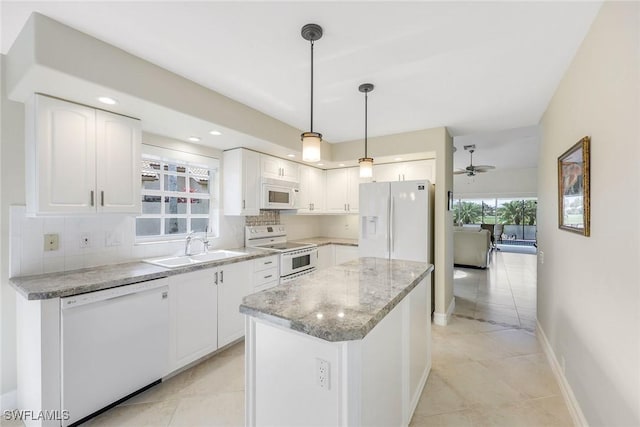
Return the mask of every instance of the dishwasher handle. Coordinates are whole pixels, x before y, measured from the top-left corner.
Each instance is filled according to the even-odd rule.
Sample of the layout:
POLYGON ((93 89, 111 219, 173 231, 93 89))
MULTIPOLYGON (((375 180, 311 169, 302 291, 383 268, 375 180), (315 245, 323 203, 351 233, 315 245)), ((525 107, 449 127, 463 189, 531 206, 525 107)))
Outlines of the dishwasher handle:
MULTIPOLYGON (((65 310, 74 308, 101 301, 111 300, 133 294, 143 292, 164 286, 168 286, 168 280, 165 276, 164 278, 153 279, 146 281, 131 284, 98 291, 92 292, 66 297, 60 299, 60 306, 61 310, 65 310)), ((162 299, 168 298, 168 290, 163 295, 162 299)))

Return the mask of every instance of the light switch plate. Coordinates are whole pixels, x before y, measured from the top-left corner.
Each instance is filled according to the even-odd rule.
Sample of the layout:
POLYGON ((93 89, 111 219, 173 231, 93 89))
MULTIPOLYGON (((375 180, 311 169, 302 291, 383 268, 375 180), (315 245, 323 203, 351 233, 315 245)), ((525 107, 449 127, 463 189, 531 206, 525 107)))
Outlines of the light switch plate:
POLYGON ((54 251, 59 249, 59 235, 57 234, 45 234, 44 237, 44 251, 54 251))

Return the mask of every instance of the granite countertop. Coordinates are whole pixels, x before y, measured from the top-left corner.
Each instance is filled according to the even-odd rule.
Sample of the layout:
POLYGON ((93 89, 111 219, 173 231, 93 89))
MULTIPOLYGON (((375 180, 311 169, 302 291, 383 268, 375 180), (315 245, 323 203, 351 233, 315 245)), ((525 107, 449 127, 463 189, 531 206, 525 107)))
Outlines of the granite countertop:
POLYGON ((76 295, 170 276, 198 270, 260 258, 277 254, 276 252, 255 248, 244 247, 229 250, 245 252, 247 255, 189 265, 175 268, 166 268, 143 262, 134 262, 94 267, 77 270, 11 278, 9 280, 13 287, 24 297, 29 300, 37 300, 76 295))
POLYGON ((432 264, 408 261, 377 258, 361 258, 336 266, 321 270, 267 290, 245 297, 239 310, 243 313, 312 336, 329 341, 345 341, 362 339, 434 268, 432 264))
POLYGON ((338 245, 351 246, 358 246, 358 239, 337 238, 327 237, 313 237, 309 238, 299 239, 294 239, 291 241, 306 243, 311 243, 320 246, 334 244, 338 245))

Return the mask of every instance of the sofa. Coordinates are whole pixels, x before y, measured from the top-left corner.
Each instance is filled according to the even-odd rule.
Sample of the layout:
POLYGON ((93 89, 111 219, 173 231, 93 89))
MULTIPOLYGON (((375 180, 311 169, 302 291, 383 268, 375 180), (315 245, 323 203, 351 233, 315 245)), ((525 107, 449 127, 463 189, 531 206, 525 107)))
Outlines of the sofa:
POLYGON ((454 227, 453 239, 454 241, 454 265, 465 266, 469 266, 481 268, 486 268, 488 264, 491 247, 491 233, 489 230, 477 228, 454 227))

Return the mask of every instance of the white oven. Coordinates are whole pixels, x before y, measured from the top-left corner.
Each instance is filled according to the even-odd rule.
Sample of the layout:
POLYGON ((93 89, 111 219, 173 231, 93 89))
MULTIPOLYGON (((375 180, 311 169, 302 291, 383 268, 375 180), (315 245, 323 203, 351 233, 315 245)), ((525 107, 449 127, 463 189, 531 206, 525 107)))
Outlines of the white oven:
POLYGON ((299 183, 275 180, 263 179, 262 190, 261 209, 297 209, 299 206, 299 183))
POLYGON ((280 260, 280 272, 281 280, 294 275, 298 276, 298 273, 306 272, 308 270, 314 271, 317 267, 318 253, 317 247, 310 247, 281 253, 280 260))

